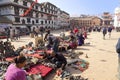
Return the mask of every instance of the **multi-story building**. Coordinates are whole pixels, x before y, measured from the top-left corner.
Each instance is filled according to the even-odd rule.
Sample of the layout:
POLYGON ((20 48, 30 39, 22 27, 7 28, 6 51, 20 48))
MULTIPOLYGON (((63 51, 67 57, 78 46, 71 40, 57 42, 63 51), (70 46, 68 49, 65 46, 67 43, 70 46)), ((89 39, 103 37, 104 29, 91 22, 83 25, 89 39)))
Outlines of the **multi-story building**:
POLYGON ((72 28, 73 27, 80 26, 79 23, 78 18, 80 17, 71 17, 70 20, 70 27, 72 28))
POLYGON ((45 3, 41 3, 43 11, 45 12, 41 14, 43 15, 41 16, 43 20, 42 26, 43 24, 44 26, 44 27, 48 28, 53 27, 51 28, 55 27, 59 27, 57 25, 57 18, 58 14, 57 16, 57 10, 58 8, 54 5, 48 2, 43 2, 45 3))
POLYGON ((67 12, 63 11, 58 8, 58 10, 57 23, 58 27, 62 27, 61 28, 65 27, 69 27, 70 25, 70 16, 67 12))
POLYGON ((4 32, 4 28, 8 28, 6 27, 11 26, 12 22, 12 21, 5 17, 1 16, 0 19, 0 33, 3 32, 4 32))
POLYGON ((113 20, 112 16, 109 12, 105 12, 102 14, 102 18, 103 22, 102 25, 105 26, 109 26, 113 24, 113 20))
POLYGON ((70 22, 70 18, 69 14, 64 11, 61 11, 60 18, 61 23, 60 23, 62 27, 66 27, 69 26, 70 22))
POLYGON ((75 26, 83 26, 87 27, 94 26, 101 26, 102 25, 102 21, 101 18, 94 16, 90 16, 82 15, 79 17, 73 17, 71 18, 71 22, 76 22, 72 25, 75 26))
POLYGON ((115 9, 114 20, 114 27, 120 27, 120 7, 118 7, 115 9))
POLYGON ((60 8, 58 8, 54 5, 48 2, 40 3, 36 3, 28 14, 24 16, 20 16, 26 12, 26 10, 28 10, 34 1, 30 0, 0 0, 0 16, 4 16, 8 18, 8 19, 12 21, 12 22, 11 26, 14 27, 28 28, 30 31, 32 27, 36 27, 36 26, 40 27, 42 26, 46 28, 61 27, 58 24, 58 9, 60 8))

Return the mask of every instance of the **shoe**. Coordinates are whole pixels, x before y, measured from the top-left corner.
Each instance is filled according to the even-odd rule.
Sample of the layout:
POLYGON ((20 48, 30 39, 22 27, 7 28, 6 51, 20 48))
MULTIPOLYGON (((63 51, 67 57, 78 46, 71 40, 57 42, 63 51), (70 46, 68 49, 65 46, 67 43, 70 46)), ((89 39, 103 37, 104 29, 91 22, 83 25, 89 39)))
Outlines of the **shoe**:
POLYGON ((61 74, 61 78, 66 78, 64 77, 70 76, 70 72, 65 71, 61 74))
POLYGON ((76 80, 80 80, 81 76, 76 76, 76 80))
POLYGON ((70 76, 70 80, 75 80, 74 77, 75 76, 70 76))

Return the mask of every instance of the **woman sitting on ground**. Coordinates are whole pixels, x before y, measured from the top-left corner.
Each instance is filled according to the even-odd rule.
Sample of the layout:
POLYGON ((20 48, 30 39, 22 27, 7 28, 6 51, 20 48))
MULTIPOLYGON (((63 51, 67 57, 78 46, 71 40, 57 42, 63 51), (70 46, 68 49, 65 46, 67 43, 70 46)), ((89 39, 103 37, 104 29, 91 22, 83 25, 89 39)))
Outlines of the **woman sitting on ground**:
POLYGON ((78 44, 80 46, 82 46, 84 43, 85 37, 84 39, 83 34, 77 34, 78 44))
POLYGON ((21 69, 21 68, 25 66, 26 62, 26 57, 22 55, 18 56, 20 57, 15 58, 15 63, 11 64, 8 68, 5 74, 5 80, 26 80, 26 75, 25 71, 21 69))
POLYGON ((69 49, 75 49, 77 46, 76 38, 75 37, 71 35, 69 40, 68 41, 70 42, 68 48, 69 49))

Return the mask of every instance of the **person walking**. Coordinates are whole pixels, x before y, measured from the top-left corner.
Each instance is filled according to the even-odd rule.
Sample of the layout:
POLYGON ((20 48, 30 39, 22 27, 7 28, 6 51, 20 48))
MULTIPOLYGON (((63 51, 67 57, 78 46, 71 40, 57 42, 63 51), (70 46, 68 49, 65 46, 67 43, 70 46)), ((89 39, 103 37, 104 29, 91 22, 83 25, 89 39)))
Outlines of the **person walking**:
POLYGON ((103 29, 103 39, 105 39, 105 35, 107 34, 107 30, 105 26, 103 29))
POLYGON ((43 27, 39 27, 41 28, 38 30, 40 30, 40 34, 43 39, 44 28, 43 27))
POLYGON ((18 40, 19 35, 18 30, 16 27, 15 32, 15 39, 18 40))
POLYGON ((20 40, 21 33, 21 29, 19 27, 18 32, 18 37, 20 40))
POLYGON ((36 32, 35 36, 38 37, 39 33, 39 30, 38 25, 35 29, 35 34, 36 32))
POLYGON ((10 30, 11 29, 7 28, 5 30, 7 38, 7 41, 9 41, 10 35, 10 30))
POLYGON ((10 29, 10 38, 12 42, 13 40, 15 35, 15 31, 11 26, 10 29))
POLYGON ((111 38, 112 27, 108 27, 109 38, 111 38))

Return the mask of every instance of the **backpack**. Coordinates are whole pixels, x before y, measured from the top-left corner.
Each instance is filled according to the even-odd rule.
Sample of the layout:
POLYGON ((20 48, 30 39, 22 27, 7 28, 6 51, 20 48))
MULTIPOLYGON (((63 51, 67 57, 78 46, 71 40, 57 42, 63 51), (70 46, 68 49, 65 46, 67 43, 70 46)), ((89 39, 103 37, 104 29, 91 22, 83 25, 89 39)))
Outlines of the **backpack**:
POLYGON ((119 37, 116 47, 116 52, 119 53, 120 53, 120 39, 119 37))

